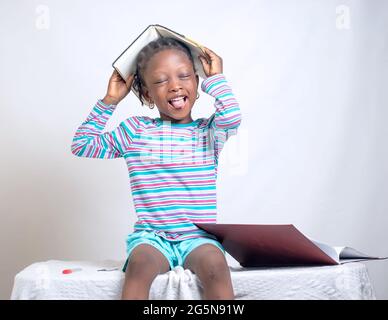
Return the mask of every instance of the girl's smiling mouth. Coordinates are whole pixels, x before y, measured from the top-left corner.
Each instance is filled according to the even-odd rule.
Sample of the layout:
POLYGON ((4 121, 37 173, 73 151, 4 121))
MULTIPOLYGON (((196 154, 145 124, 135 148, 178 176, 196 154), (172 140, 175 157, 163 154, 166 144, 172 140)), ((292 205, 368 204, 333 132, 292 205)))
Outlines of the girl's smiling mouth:
POLYGON ((170 100, 168 100, 169 105, 176 110, 180 110, 184 108, 186 105, 187 100, 187 96, 179 96, 181 97, 174 98, 170 100))

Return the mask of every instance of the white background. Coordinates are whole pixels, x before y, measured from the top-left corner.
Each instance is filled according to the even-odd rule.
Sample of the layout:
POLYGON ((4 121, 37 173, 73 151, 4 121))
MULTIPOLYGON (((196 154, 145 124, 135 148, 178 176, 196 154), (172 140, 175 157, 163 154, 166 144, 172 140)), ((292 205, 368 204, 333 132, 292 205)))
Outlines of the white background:
MULTIPOLYGON (((334 0, 306 1, 133 1, 20 1, 2 0, 0 4, 0 106, 1 110, 0 129, 1 156, 0 161, 0 258, 0 298, 9 299, 15 274, 33 262, 55 259, 88 260, 125 259, 125 238, 133 229, 135 217, 125 161, 78 158, 71 154, 70 147, 76 128, 87 116, 97 99, 104 96, 112 70, 111 63, 146 26, 157 22, 194 39, 213 50, 223 58, 225 74, 241 106, 242 120, 238 135, 230 139, 221 154, 218 178, 218 223, 293 223, 306 235, 332 245, 348 245, 374 255, 388 255, 387 211, 388 171, 388 108, 388 1, 338 1, 334 0)), ((141 106, 132 93, 118 107, 106 129, 110 130, 127 117, 133 115, 160 116, 156 111, 141 106)), ((366 262, 378 298, 388 299, 388 264, 387 260, 366 262)), ((213 111, 213 100, 203 93, 194 108, 193 119, 210 116, 213 111)))

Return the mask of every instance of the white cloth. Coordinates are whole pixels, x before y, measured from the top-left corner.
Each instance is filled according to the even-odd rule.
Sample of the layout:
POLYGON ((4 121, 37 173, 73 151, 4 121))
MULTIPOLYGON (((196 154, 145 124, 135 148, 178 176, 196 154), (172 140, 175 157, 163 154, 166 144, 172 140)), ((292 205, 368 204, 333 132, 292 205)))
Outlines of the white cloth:
MULTIPOLYGON (((231 275, 236 300, 253 299, 251 300, 267 299, 376 299, 366 267, 363 263, 349 263, 344 265, 330 266, 308 267, 266 268, 254 268, 230 267, 231 275)), ((86 262, 82 261, 63 261, 51 260, 49 261, 35 263, 27 267, 15 276, 11 299, 120 299, 125 274, 121 270, 124 262, 120 261, 86 262), (62 274, 63 269, 79 268, 83 269, 70 274, 62 274), (112 271, 97 271, 101 269, 111 270, 112 267, 117 269, 112 271)), ((151 286, 150 293, 150 300, 161 299, 173 300, 202 299, 203 289, 198 277, 189 270, 177 267, 166 273, 157 276, 151 286)))

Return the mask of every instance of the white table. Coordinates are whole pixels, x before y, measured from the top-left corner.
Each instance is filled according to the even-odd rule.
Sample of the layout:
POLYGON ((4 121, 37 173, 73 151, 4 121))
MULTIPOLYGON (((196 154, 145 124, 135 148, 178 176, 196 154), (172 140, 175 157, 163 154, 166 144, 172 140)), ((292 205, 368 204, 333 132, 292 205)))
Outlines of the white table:
MULTIPOLYGON (((347 299, 376 299, 365 264, 359 262, 333 266, 272 268, 254 268, 230 267, 235 296, 236 300, 285 299, 347 299)), ((124 276, 122 271, 123 261, 107 261, 99 262, 50 260, 50 261, 34 263, 21 271, 15 276, 11 299, 120 299, 124 276), (80 268, 83 270, 68 274, 63 274, 62 270, 70 268, 80 268), (96 271, 102 269, 113 269, 117 270, 109 271, 96 271)), ((150 299, 172 300, 201 299, 203 290, 198 277, 189 270, 185 270, 180 266, 166 273, 158 275, 152 284, 150 291, 150 299)))

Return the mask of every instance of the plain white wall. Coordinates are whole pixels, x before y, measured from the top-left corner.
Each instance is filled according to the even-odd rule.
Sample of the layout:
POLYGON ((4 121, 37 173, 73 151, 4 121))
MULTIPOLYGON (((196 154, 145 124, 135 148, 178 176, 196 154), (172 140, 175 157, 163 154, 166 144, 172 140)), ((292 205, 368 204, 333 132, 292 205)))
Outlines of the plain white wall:
MULTIPOLYGON (((70 146, 75 129, 87 116, 96 100, 104 96, 112 70, 111 63, 147 25, 155 23, 165 25, 200 42, 220 55, 224 62, 224 71, 240 104, 243 116, 239 133, 227 143, 221 155, 218 179, 218 223, 293 223, 308 236, 333 245, 348 245, 371 254, 388 255, 387 215, 388 167, 387 120, 388 46, 388 1, 327 1, 245 1, 235 2, 215 1, 72 1, 20 1, 2 0, 0 4, 0 106, 1 110, 0 205, 1 218, 0 233, 1 245, 0 298, 9 299, 15 274, 33 262, 52 259, 86 260, 125 259, 125 238, 136 222, 125 161, 78 158, 71 154, 70 146)), ((131 93, 118 107, 105 130, 111 130, 122 120, 131 115, 159 116, 157 111, 142 107, 131 93)), ((366 262, 378 298, 388 299, 387 261, 366 262)), ((213 100, 202 94, 192 113, 194 118, 210 116, 213 111, 213 100)))

